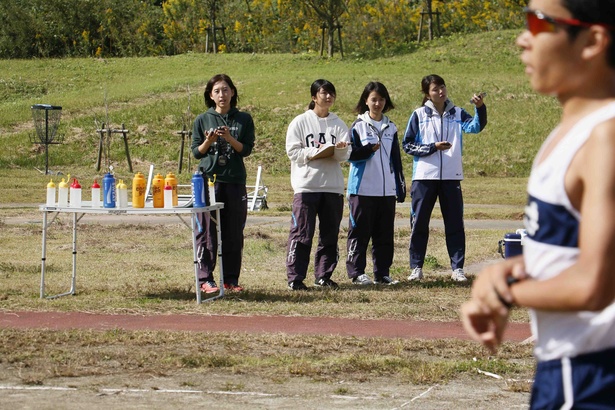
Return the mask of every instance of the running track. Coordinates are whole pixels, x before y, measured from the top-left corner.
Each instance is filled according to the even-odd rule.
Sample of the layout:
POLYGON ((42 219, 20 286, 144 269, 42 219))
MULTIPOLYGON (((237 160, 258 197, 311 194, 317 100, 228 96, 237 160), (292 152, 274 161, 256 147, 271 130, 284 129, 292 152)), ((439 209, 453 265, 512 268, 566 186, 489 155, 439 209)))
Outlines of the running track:
MULTIPOLYGON (((384 320, 370 320, 318 317, 261 316, 189 315, 121 315, 74 312, 41 312, 29 311, 17 312, 5 311, 0 313, 0 328, 64 330, 77 329, 108 330, 120 329, 127 330, 191 331, 200 332, 235 332, 252 334, 273 333, 368 337, 433 339, 450 338, 469 340, 460 322, 437 322, 383 319, 384 320)), ((518 342, 526 340, 531 336, 529 323, 510 323, 505 334, 504 340, 518 342)))

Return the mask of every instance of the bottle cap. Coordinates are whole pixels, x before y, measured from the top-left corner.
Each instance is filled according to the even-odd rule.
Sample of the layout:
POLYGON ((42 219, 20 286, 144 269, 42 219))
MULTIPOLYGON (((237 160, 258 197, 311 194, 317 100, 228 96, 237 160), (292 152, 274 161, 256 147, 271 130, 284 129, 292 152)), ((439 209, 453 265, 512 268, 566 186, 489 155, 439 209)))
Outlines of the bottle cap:
POLYGON ((95 178, 93 185, 92 184, 92 188, 100 188, 100 186, 95 178))
POLYGON ((68 188, 68 183, 64 180, 66 179, 62 178, 62 181, 58 184, 60 188, 68 188))
POLYGON ((119 180, 119 184, 118 182, 117 187, 119 189, 127 189, 127 185, 122 181, 124 180, 119 180))
POLYGON ((55 188, 55 185, 52 179, 49 180, 51 181, 47 184, 47 188, 55 188))
POLYGON ((144 176, 141 172, 137 172, 135 175, 135 178, 144 178, 144 176))
POLYGON ((166 190, 171 190, 173 189, 171 185, 167 183, 164 188, 166 190))
POLYGON ((72 184, 71 183, 71 188, 78 189, 82 188, 81 187, 76 178, 74 178, 74 180, 72 184))

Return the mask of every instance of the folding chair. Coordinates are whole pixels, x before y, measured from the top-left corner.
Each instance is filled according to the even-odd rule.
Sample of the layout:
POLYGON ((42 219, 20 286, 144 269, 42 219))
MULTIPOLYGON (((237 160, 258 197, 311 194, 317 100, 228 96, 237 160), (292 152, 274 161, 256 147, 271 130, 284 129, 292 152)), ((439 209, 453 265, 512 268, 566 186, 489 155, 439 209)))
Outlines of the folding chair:
POLYGON ((248 211, 255 211, 263 209, 268 209, 267 202, 268 187, 262 183, 262 166, 259 165, 258 167, 256 180, 255 185, 250 185, 246 186, 248 193, 248 211))

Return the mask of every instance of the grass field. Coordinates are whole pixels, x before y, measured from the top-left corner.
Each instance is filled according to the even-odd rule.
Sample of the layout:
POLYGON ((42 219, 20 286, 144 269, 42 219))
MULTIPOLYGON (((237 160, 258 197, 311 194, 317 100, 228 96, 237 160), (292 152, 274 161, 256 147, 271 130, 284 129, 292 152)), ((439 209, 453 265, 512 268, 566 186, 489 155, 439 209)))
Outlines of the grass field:
MULTIPOLYGON (((506 31, 436 40, 413 54, 378 60, 324 60, 312 55, 185 55, 166 58, 118 59, 6 60, 0 62, 0 168, 4 169, 0 185, 0 309, 7 311, 28 310, 57 310, 141 314, 185 313, 189 314, 292 315, 456 321, 458 307, 469 295, 469 285, 454 285, 449 279, 443 232, 433 228, 428 250, 427 280, 419 284, 402 283, 398 288, 359 289, 347 283, 342 262, 334 275, 343 285, 341 291, 292 294, 285 289, 284 256, 287 227, 257 226, 247 229, 242 283, 248 289, 245 293, 201 306, 195 304, 189 235, 184 225, 129 222, 120 225, 84 224, 80 229, 78 296, 49 301, 37 298, 40 275, 40 215, 35 208, 22 205, 44 203, 44 188, 50 177, 36 171, 44 167, 43 150, 30 142, 33 130, 30 106, 39 102, 63 106, 60 134, 64 136, 63 144, 50 146, 50 169, 77 177, 86 187, 112 164, 119 179, 132 180, 120 138, 113 139, 103 154, 103 170, 95 170, 98 146, 97 128, 104 122, 129 129, 130 152, 135 171, 146 172, 151 163, 161 172, 177 172, 179 139, 175 133, 203 110, 202 91, 208 78, 221 71, 229 74, 239 87, 240 107, 252 113, 257 127, 257 145, 247 164, 252 179, 257 166, 262 164, 271 207, 259 215, 287 216, 292 197, 284 141, 287 124, 308 105, 310 82, 321 77, 332 80, 339 94, 334 110, 349 124, 353 118, 352 110, 366 82, 379 79, 389 88, 397 108, 389 114, 402 130, 411 112, 420 103, 419 83, 422 76, 435 72, 446 78, 451 100, 471 111, 467 100, 472 93, 486 90, 490 124, 481 135, 467 137, 464 146, 466 220, 503 219, 521 222, 525 185, 534 153, 560 114, 555 101, 532 93, 522 72, 514 42, 516 32, 506 31), (26 218, 34 223, 7 224, 12 217, 26 218)), ((69 378, 93 378, 84 385, 96 390, 99 376, 116 376, 124 386, 140 385, 152 375, 159 375, 163 382, 181 374, 183 386, 202 386, 206 371, 220 378, 215 387, 227 391, 258 388, 258 383, 242 375, 254 375, 266 384, 290 385, 289 379, 313 382, 331 394, 354 394, 362 388, 383 388, 369 383, 384 376, 393 384, 410 387, 462 383, 479 390, 485 379, 476 373, 477 367, 518 381, 532 378, 531 347, 507 344, 497 357, 490 357, 476 344, 458 341, 411 341, 272 335, 249 339, 239 334, 195 336, 160 332, 37 332, 0 329, 1 383, 50 384, 69 378), (339 387, 340 380, 352 380, 352 388, 339 387), (357 357, 356 351, 369 351, 369 357, 357 357)), ((69 284, 66 275, 70 268, 70 224, 61 216, 50 229, 48 256, 49 287, 58 291, 69 284)), ((478 229, 468 231, 467 265, 498 259, 497 242, 505 231, 478 229)), ((409 228, 404 226, 396 230, 393 276, 403 280, 408 274, 407 251, 409 228)), ((523 403, 529 384, 508 382, 500 386, 502 395, 518 392, 523 403)), ((179 183, 187 183, 190 176, 187 154, 179 183)), ((527 322, 527 312, 520 310, 513 313, 514 321, 527 322)), ((411 159, 405 156, 406 178, 411 178, 411 159)), ((408 219, 408 208, 398 208, 398 219, 408 219)), ((340 248, 345 248, 346 231, 341 231, 340 248)))

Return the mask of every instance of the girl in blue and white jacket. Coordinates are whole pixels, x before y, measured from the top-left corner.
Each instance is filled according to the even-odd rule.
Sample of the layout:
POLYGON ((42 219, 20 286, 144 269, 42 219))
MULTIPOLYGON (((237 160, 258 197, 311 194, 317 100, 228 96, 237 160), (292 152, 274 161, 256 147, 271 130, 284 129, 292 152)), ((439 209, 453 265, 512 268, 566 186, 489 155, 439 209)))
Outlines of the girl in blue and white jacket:
POLYGON ((365 88, 355 109, 359 115, 351 127, 351 140, 352 150, 349 160, 351 164, 348 180, 348 199, 350 211, 346 266, 348 275, 354 284, 367 285, 374 283, 365 272, 367 247, 371 237, 372 243, 372 253, 375 283, 394 284, 399 282, 390 278, 389 271, 393 258, 393 250, 395 207, 395 201, 401 202, 405 201, 405 186, 396 126, 384 113, 394 108, 386 87, 378 82, 370 82, 365 88))
POLYGON ((455 281, 462 282, 467 280, 463 271, 465 256, 465 235, 463 217, 463 204, 460 181, 463 179, 462 156, 463 133, 478 133, 483 130, 487 123, 487 113, 482 94, 473 96, 470 101, 477 107, 474 117, 463 109, 454 105, 448 98, 447 89, 443 78, 437 75, 428 75, 422 79, 423 105, 413 112, 408 122, 402 144, 405 152, 413 156, 413 172, 411 192, 411 225, 412 229, 409 250, 411 275, 407 278, 411 281, 423 279, 422 271, 429 235, 429 222, 435 201, 439 199, 444 221, 447 248, 453 272, 451 277, 455 281))

